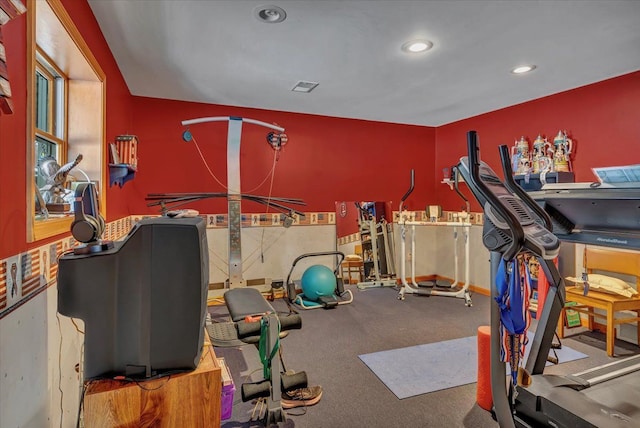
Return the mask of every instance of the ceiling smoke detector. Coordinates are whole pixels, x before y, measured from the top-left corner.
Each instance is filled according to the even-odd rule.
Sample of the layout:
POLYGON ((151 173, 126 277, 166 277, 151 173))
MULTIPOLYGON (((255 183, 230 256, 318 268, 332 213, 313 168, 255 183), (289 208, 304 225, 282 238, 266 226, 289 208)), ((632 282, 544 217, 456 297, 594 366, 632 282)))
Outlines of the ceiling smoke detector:
POLYGON ((285 20, 287 15, 284 9, 274 5, 267 5, 265 6, 259 6, 254 9, 254 16, 260 21, 266 23, 279 23, 285 20))
POLYGON ((313 89, 319 85, 319 83, 317 82, 304 81, 300 81, 296 83, 296 84, 291 90, 295 92, 303 92, 307 93, 312 91, 313 89))

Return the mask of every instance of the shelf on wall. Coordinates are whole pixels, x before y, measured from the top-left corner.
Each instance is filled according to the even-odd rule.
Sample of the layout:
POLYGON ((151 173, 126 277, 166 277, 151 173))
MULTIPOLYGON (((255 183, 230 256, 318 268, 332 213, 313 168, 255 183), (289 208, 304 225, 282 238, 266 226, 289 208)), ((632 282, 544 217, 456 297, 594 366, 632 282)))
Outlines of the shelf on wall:
POLYGON ((109 177, 110 187, 117 184, 122 188, 125 183, 131 180, 135 177, 136 168, 129 164, 109 164, 109 177))
MULTIPOLYGON (((442 184, 446 184, 453 190, 455 183, 455 182, 453 179, 449 178, 444 178, 440 183, 442 184)), ((466 182, 462 176, 460 174, 458 178, 458 183, 461 183, 466 184, 466 182)))

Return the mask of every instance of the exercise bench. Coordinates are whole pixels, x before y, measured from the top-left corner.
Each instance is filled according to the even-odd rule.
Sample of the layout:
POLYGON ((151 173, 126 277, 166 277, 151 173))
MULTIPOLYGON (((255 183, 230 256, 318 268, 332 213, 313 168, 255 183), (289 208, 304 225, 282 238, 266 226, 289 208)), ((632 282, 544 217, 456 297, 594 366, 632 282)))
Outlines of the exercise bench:
POLYGON ((258 346, 263 367, 264 381, 242 384, 241 389, 242 402, 246 402, 255 399, 266 399, 267 409, 263 422, 266 427, 279 426, 294 427, 293 421, 287 419, 281 404, 281 392, 307 387, 307 377, 304 371, 289 375, 281 373, 281 363, 279 358, 280 340, 288 334, 288 330, 300 329, 302 324, 300 314, 292 314, 279 316, 272 306, 257 289, 247 288, 236 288, 225 291, 224 298, 232 322, 212 323, 206 326, 213 346, 230 347, 253 344, 258 346), (254 322, 255 317, 260 320, 254 322))

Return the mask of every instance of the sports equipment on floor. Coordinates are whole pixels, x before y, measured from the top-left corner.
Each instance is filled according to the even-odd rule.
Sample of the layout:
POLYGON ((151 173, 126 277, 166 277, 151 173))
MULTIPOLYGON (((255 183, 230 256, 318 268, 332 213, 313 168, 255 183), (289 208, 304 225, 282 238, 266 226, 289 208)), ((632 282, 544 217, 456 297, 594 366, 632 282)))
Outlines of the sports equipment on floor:
MULTIPOLYGON (((403 209, 404 202, 413 191, 415 183, 415 172, 411 169, 411 180, 410 187, 402 198, 399 206, 401 235, 401 286, 398 296, 398 300, 404 300, 406 294, 412 294, 428 296, 439 296, 463 298, 467 307, 473 306, 469 290, 469 230, 472 224, 468 222, 468 209, 464 216, 459 217, 461 222, 412 221, 403 209), (416 250, 415 242, 416 226, 425 226, 429 227, 438 226, 444 226, 453 227, 454 233, 454 261, 455 277, 453 282, 444 288, 433 282, 429 288, 417 283, 415 270, 416 250), (457 246, 458 232, 458 227, 462 228, 464 234, 465 244, 465 283, 458 289, 458 250, 457 246), (411 283, 406 280, 406 240, 407 230, 411 231, 411 283)), ((459 195, 468 203, 467 199, 458 191, 456 179, 456 189, 459 195)))
MULTIPOLYGON (((500 265, 512 260, 523 251, 529 252, 538 259, 550 285, 544 306, 538 309, 538 324, 525 367, 529 382, 527 386, 510 382, 509 394, 505 386, 505 365, 500 355, 500 334, 501 326, 500 307, 494 303, 491 309, 491 381, 495 415, 501 427, 526 427, 545 426, 568 427, 622 427, 637 426, 640 415, 640 357, 635 356, 576 374, 564 376, 545 374, 543 372, 559 316, 564 304, 564 281, 553 261, 558 251, 560 243, 554 232, 575 242, 582 238, 594 238, 599 245, 619 246, 632 245, 638 242, 637 211, 640 189, 615 189, 611 193, 604 189, 594 189, 589 193, 584 189, 572 198, 570 189, 538 195, 538 202, 514 183, 507 146, 500 146, 501 161, 505 178, 503 182, 488 165, 480 161, 476 131, 468 131, 468 157, 462 158, 458 166, 463 178, 484 209, 483 243, 491 252, 491 283, 495 283, 500 265), (615 212, 615 215, 596 217, 598 211, 615 212), (557 193, 562 202, 557 204, 552 193, 557 193), (622 192, 626 197, 620 198, 622 192)), ((492 289, 491 295, 496 297, 496 290, 492 289)))
POLYGON ((341 264, 345 257, 344 253, 337 251, 330 252, 308 253, 300 256, 295 259, 286 280, 287 294, 290 303, 294 303, 304 309, 328 308, 333 308, 339 305, 348 304, 353 301, 353 295, 351 290, 345 290, 342 277, 340 277, 338 271, 341 264), (301 280, 302 293, 297 294, 295 282, 291 278, 296 265, 300 260, 311 257, 332 256, 337 256, 338 260, 334 272, 324 265, 314 265, 306 269, 301 280))

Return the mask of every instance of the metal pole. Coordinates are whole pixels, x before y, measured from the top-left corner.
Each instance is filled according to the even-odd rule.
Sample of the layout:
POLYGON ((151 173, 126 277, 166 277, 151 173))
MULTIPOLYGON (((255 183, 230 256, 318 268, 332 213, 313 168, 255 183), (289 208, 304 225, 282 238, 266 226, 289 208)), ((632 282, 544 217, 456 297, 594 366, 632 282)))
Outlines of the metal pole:
POLYGON ((500 357, 501 350, 500 335, 500 309, 495 299, 497 292, 495 284, 499 263, 502 263, 502 255, 497 252, 491 252, 490 256, 491 270, 490 280, 491 300, 491 344, 490 348, 491 352, 491 385, 494 407, 496 418, 501 428, 515 428, 515 424, 513 419, 513 415, 506 390, 506 366, 500 357))

